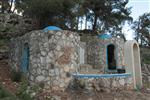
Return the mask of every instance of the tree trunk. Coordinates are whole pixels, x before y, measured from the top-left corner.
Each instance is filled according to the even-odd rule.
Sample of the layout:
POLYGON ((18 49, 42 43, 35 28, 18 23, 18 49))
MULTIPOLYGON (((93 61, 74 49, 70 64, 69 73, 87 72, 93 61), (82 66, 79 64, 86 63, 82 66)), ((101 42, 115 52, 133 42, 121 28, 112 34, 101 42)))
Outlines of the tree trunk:
POLYGON ((143 36, 141 34, 141 47, 143 47, 143 36))
POLYGON ((79 24, 79 15, 77 18, 77 25, 76 30, 78 30, 79 24))
POLYGON ((4 0, 2 0, 1 3, 2 3, 1 6, 1 13, 4 13, 4 9, 5 11, 4 6, 4 0))
POLYGON ((98 16, 95 14, 94 22, 93 27, 93 31, 97 30, 96 29, 98 16))
POLYGON ((139 41, 140 36, 138 32, 137 31, 137 37, 136 35, 135 39, 138 43, 139 41))
POLYGON ((85 29, 87 29, 87 15, 84 17, 86 17, 85 24, 85 29))
POLYGON ((13 4, 14 0, 11 0, 10 3, 9 13, 11 13, 11 11, 13 4))
POLYGON ((83 21, 81 19, 81 31, 82 29, 83 21))

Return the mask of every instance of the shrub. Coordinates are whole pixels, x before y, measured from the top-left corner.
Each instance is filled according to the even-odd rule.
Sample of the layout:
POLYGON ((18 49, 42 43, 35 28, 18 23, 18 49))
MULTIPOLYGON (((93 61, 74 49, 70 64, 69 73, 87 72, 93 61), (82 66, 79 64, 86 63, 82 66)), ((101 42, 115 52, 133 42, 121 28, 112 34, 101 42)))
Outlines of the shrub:
POLYGON ((12 70, 11 75, 11 80, 15 82, 21 82, 22 74, 22 73, 18 71, 18 72, 14 70, 12 70))
POLYGON ((3 87, 2 86, 0 83, 0 100, 17 100, 16 96, 11 93, 8 91, 3 87))
POLYGON ((28 91, 28 81, 26 77, 22 75, 21 82, 20 86, 16 94, 19 99, 20 100, 33 100, 33 99, 28 91))

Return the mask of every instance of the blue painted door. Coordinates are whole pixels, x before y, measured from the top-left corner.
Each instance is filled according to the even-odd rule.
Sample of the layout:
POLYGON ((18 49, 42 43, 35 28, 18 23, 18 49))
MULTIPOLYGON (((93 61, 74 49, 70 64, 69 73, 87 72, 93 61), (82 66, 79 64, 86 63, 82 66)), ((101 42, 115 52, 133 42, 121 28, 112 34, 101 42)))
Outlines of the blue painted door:
POLYGON ((25 73, 28 71, 29 63, 29 49, 28 45, 25 45, 22 55, 21 67, 21 71, 25 73))

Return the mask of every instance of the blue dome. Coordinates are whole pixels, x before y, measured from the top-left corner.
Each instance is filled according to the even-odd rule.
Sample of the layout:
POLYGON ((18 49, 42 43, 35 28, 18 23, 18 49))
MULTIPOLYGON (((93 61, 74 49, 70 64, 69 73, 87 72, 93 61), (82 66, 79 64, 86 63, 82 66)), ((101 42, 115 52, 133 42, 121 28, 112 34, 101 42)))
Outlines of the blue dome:
POLYGON ((98 38, 103 39, 108 39, 113 37, 109 34, 100 34, 99 33, 98 38))
POLYGON ((54 26, 49 26, 45 28, 44 29, 45 33, 46 32, 50 30, 63 30, 61 28, 54 26))

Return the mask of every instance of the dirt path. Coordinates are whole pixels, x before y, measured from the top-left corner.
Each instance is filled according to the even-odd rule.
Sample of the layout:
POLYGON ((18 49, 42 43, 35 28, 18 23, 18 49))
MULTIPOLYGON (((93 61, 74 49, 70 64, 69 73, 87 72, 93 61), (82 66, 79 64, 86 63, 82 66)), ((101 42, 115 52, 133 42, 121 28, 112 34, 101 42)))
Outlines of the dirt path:
POLYGON ((102 92, 97 92, 96 95, 93 91, 93 93, 91 92, 87 93, 89 92, 84 93, 86 92, 81 92, 81 91, 69 93, 70 100, 150 100, 150 92, 138 91, 128 91, 124 90, 122 91, 111 91, 110 93, 102 92))
POLYGON ((17 89, 17 85, 19 85, 15 82, 12 82, 10 78, 11 76, 10 72, 10 68, 9 68, 7 60, 0 60, 0 82, 4 87, 10 91, 10 92, 15 93, 17 89))

